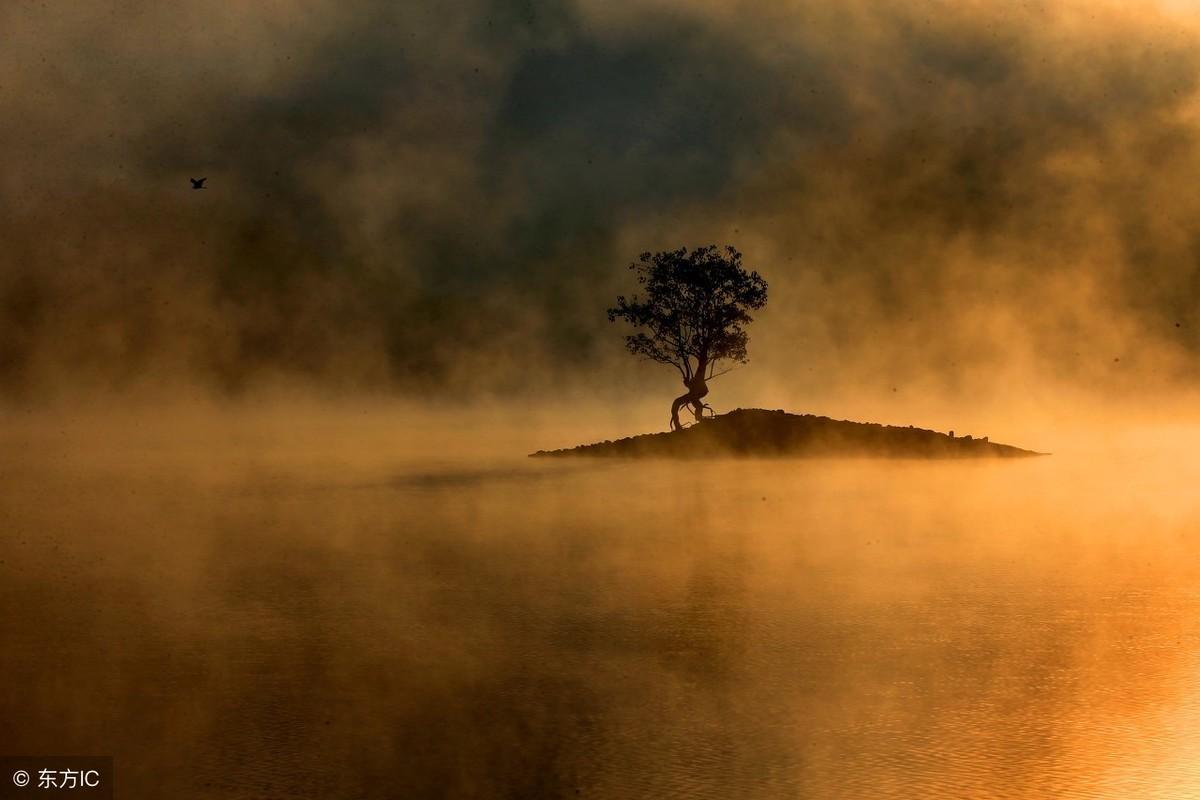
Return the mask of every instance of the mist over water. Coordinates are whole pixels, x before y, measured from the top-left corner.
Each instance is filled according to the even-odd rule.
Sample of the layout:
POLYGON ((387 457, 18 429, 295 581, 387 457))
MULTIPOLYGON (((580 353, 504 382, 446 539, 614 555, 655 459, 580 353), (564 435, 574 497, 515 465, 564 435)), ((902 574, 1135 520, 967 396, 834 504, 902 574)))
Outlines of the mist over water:
POLYGON ((958 462, 876 461, 547 462, 522 458, 514 442, 487 443, 485 425, 428 429, 406 449, 380 435, 384 417, 274 413, 265 418, 290 421, 291 436, 239 415, 164 432, 9 425, 1 464, 0 709, 8 752, 111 752, 125 797, 727 797, 900 798, 941 796, 1182 798, 1200 796, 1200 551, 1194 428, 1148 429, 1042 459, 958 462))

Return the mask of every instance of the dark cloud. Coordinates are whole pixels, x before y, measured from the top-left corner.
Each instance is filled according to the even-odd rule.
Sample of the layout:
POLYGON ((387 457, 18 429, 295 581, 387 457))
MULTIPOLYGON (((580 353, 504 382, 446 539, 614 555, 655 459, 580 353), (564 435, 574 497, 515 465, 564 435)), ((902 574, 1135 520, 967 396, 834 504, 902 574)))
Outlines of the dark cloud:
POLYGON ((13 43, 4 59, 15 82, 0 86, 0 111, 25 123, 2 134, 0 200, 17 211, 0 224, 0 383, 7 394, 194 380, 228 391, 280 376, 327 384, 464 395, 592 381, 622 353, 601 312, 625 278, 623 265, 640 250, 731 240, 771 280, 774 295, 750 346, 776 377, 799 347, 830 384, 874 373, 956 382, 1016 361, 1088 384, 1113 377, 1094 366, 1101 350, 1125 349, 1130 370, 1185 377, 1195 348, 1198 234, 1190 181, 1197 165, 1196 30, 1189 20, 1152 9, 1057 3, 815 3, 779 6, 490 2, 458 9, 298 0, 261 9, 222 11, 186 2, 170 14, 140 2, 68 13, 27 4, 8 14, 13 43), (186 177, 209 175, 205 192, 190 192, 186 177))

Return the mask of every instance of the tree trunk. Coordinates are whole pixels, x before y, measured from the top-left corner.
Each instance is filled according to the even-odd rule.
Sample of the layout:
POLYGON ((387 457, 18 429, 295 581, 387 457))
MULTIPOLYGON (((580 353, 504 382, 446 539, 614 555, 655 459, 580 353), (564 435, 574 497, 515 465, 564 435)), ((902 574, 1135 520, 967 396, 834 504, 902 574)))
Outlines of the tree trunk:
POLYGON ((688 392, 674 399, 672 403, 670 427, 672 431, 678 430, 682 427, 679 420, 679 410, 686 405, 691 405, 696 422, 701 421, 704 407, 702 400, 708 394, 708 390, 703 371, 698 371, 690 383, 685 384, 688 388, 688 392))
POLYGON ((690 401, 690 389, 689 392, 674 399, 671 407, 670 430, 675 431, 679 430, 681 426, 679 419, 679 411, 682 406, 690 401))

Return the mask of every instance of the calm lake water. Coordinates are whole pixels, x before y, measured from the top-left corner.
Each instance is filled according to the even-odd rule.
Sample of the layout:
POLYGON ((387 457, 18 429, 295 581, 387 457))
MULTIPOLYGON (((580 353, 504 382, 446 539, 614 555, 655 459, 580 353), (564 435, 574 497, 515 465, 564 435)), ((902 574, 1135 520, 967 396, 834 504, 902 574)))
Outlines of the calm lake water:
POLYGON ((10 754, 112 754, 121 798, 1200 798, 1200 472, 1172 454, 1168 438, 1121 458, 1082 455, 998 462, 777 461, 645 463, 512 460, 415 462, 363 470, 273 470, 237 462, 191 470, 115 452, 82 463, 37 450, 5 456, 0 503, 0 750, 10 754))

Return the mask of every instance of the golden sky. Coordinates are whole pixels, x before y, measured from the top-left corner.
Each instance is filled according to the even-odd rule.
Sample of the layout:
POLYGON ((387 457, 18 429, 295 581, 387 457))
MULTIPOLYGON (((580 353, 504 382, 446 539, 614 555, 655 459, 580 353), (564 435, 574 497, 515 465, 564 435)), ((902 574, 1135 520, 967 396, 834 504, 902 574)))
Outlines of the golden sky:
POLYGON ((1200 40, 1192 3, 823 1, 771 3, 563 0, 464 3, 451 15, 440 4, 310 0, 242 4, 121 2, 50 4, 14 0, 0 7, 0 115, 0 228, 0 395, 18 398, 178 383, 237 393, 276 379, 426 397, 575 390, 618 393, 651 379, 673 388, 673 377, 630 363, 603 309, 629 285, 625 265, 642 250, 734 243, 771 284, 771 301, 751 329, 751 366, 730 379, 746 398, 917 391, 948 396, 1020 391, 1045 383, 1100 395, 1194 386, 1197 380, 1200 235, 1197 194, 1200 40), (190 176, 209 178, 204 192, 190 191, 190 176))

